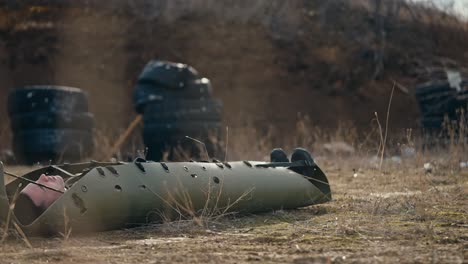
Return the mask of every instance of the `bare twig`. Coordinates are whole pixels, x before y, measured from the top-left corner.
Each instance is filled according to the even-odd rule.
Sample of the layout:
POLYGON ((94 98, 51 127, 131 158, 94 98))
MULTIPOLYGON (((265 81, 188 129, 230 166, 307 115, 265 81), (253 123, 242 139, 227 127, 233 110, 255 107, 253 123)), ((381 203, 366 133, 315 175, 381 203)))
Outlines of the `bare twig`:
POLYGON ((14 208, 19 195, 19 190, 21 186, 21 184, 20 184, 14 194, 12 203, 10 204, 8 213, 5 225, 6 225, 5 228, 3 236, 1 242, 2 243, 5 241, 8 235, 8 231, 9 227, 11 221, 17 232, 21 235, 22 239, 29 248, 32 249, 33 247, 26 235, 22 229, 18 224, 15 219, 11 217, 13 213, 14 208))
POLYGON ((11 220, 16 201, 19 195, 19 190, 21 187, 21 182, 18 186, 17 190, 16 190, 11 203, 9 206, 9 208, 6 219, 5 224, 4 233, 3 235, 0 243, 4 243, 4 242, 8 236, 8 232, 11 220))
POLYGON ((21 235, 22 239, 29 248, 32 249, 33 247, 26 235, 21 228, 16 222, 17 221, 13 221, 13 224, 18 233, 21 235))
POLYGON ((64 241, 67 241, 71 235, 72 229, 70 226, 70 220, 66 211, 66 207, 63 208, 64 216, 64 232, 59 232, 59 234, 63 237, 64 241))
POLYGON ((221 217, 225 216, 230 209, 236 204, 238 203, 248 195, 252 192, 253 192, 254 188, 253 186, 251 189, 247 190, 232 203, 230 203, 226 206, 222 212, 223 213, 219 213, 215 220, 217 220, 221 217))
POLYGON ((185 136, 185 137, 194 141, 198 143, 203 145, 206 153, 207 159, 208 160, 210 160, 209 154, 205 143, 197 139, 193 138, 189 136, 185 136))
POLYGON ((385 128, 385 132, 383 133, 381 124, 380 123, 377 112, 375 112, 376 119, 379 129, 380 137, 381 141, 378 150, 378 156, 380 153, 380 159, 379 170, 383 169, 382 168, 383 161, 384 157, 386 143, 388 132, 388 126, 390 113, 391 105, 393 97, 395 87, 395 83, 394 82, 390 96, 389 101, 387 108, 386 117, 385 128))
POLYGON ((227 126, 226 126, 226 140, 225 151, 224 162, 226 162, 227 161, 228 147, 229 131, 229 127, 227 126))
POLYGON ((393 81, 395 86, 402 92, 406 94, 409 94, 409 89, 405 86, 393 79, 391 80, 393 81))
POLYGON ((137 115, 135 118, 123 134, 119 137, 117 141, 114 145, 111 150, 108 154, 106 158, 108 159, 112 157, 112 155, 116 153, 119 150, 123 143, 125 143, 125 142, 132 133, 133 131, 141 121, 142 119, 142 115, 137 115))
POLYGON ((381 157, 380 164, 380 169, 381 169, 383 161, 383 158, 385 150, 386 143, 388 132, 388 127, 390 112, 393 95, 395 87, 395 83, 394 82, 392 89, 388 105, 387 110, 386 117, 385 132, 384 141, 383 141, 381 157))
MULTIPOLYGON (((380 141, 378 149, 377 156, 382 152, 383 146, 384 139, 382 129, 382 127, 379 120, 377 112, 374 112, 375 118, 378 126, 380 138, 380 141)), ((381 155, 380 170, 381 168, 383 157, 383 153, 381 155)))

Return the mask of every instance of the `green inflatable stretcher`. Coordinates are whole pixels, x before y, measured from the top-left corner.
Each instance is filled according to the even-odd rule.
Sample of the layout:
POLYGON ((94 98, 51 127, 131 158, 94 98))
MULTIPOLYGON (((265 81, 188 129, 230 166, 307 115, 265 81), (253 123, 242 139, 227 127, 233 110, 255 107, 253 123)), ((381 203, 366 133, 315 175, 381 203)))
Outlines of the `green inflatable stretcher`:
POLYGON ((182 215, 194 216, 208 211, 212 213, 253 213, 281 209, 290 209, 331 201, 331 190, 325 175, 305 150, 297 148, 289 161, 284 153, 277 149, 272 152, 271 162, 244 161, 222 162, 215 160, 211 162, 152 162, 139 158, 129 163, 106 163, 92 162, 75 164, 53 165, 35 170, 5 185, 3 164, 0 164, 0 218, 4 224, 15 225, 29 235, 49 235, 70 230, 74 233, 98 231, 123 228, 180 217, 182 215), (32 219, 20 217, 28 208, 14 208, 18 193, 33 181, 37 181, 42 174, 62 176, 65 183, 65 191, 38 216, 32 219))

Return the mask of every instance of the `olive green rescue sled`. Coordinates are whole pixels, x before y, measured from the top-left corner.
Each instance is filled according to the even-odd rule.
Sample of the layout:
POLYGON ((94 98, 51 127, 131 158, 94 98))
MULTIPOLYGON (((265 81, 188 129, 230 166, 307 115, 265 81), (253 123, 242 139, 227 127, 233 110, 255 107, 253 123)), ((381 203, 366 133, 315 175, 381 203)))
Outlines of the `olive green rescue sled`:
POLYGON ((279 209, 291 209, 331 201, 331 191, 326 176, 305 151, 300 149, 299 155, 292 156, 291 160, 275 158, 272 151, 272 162, 239 161, 233 162, 222 162, 215 160, 211 162, 155 162, 138 159, 130 163, 102 163, 94 162, 75 164, 53 165, 35 170, 5 185, 3 164, 0 163, 0 218, 4 224, 15 225, 27 234, 36 235, 49 235, 70 230, 74 233, 117 229, 189 215, 195 216, 208 210, 214 214, 235 213, 253 213, 279 209), (61 176, 65 182, 66 191, 42 213, 37 218, 30 220, 21 219, 13 208, 17 195, 27 184, 38 179, 43 174, 61 176))

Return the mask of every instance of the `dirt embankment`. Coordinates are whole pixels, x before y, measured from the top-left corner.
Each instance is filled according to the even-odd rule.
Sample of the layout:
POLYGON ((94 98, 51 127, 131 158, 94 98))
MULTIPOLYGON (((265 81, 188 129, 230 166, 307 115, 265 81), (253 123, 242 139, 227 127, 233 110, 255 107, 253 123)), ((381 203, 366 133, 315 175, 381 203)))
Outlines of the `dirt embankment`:
POLYGON ((235 127, 250 123, 264 128, 270 126, 287 131, 293 129, 298 113, 307 114, 315 125, 323 127, 334 127, 339 122, 350 121, 357 127, 368 128, 376 110, 383 119, 394 80, 398 82, 392 105, 389 127, 397 129, 418 127, 419 112, 412 94, 414 84, 430 79, 433 69, 460 68, 468 65, 466 46, 468 35, 465 25, 434 11, 415 7, 386 5, 377 9, 369 0, 350 3, 346 1, 274 1, 243 6, 239 3, 226 3, 206 0, 187 4, 170 1, 156 1, 154 6, 127 4, 110 8, 52 7, 1 8, 0 23, 0 110, 2 117, 6 116, 6 94, 10 89, 27 84, 54 84, 80 87, 90 93, 91 111, 95 113, 99 126, 118 134, 134 116, 131 103, 133 84, 144 64, 152 58, 184 62, 193 65, 202 74, 212 80, 215 95, 224 101, 224 124, 235 127))

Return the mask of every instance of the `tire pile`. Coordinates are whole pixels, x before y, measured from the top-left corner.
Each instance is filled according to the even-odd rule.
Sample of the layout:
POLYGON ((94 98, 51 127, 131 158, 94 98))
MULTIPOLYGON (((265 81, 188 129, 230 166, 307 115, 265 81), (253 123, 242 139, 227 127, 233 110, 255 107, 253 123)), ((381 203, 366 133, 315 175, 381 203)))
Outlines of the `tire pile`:
POLYGON ((467 109, 468 99, 468 80, 461 81, 461 90, 457 91, 457 89, 452 87, 449 82, 440 80, 441 81, 434 81, 425 83, 417 86, 416 89, 416 96, 421 112, 421 124, 424 130, 430 133, 439 133, 445 129, 447 124, 444 122, 459 123, 461 118, 466 118, 466 113, 464 117, 460 115, 460 109, 467 109))
POLYGON ((138 79, 134 92, 135 111, 143 115, 144 126, 143 135, 144 142, 147 148, 147 159, 158 161, 162 159, 164 151, 169 150, 169 160, 174 159, 174 151, 177 147, 181 147, 183 151, 192 156, 203 156, 200 152, 200 144, 186 138, 187 136, 201 140, 206 144, 209 153, 213 153, 216 147, 215 142, 219 137, 222 115, 222 102, 212 97, 212 91, 211 82, 206 78, 202 78, 194 68, 185 64, 162 61, 150 61, 144 68, 138 79))
POLYGON ((13 151, 18 162, 28 164, 39 162, 75 162, 91 154, 93 149, 93 139, 94 117, 88 110, 88 103, 87 94, 78 88, 55 86, 37 85, 39 86, 29 86, 13 90, 9 95, 8 102, 8 111, 13 138, 13 151))

